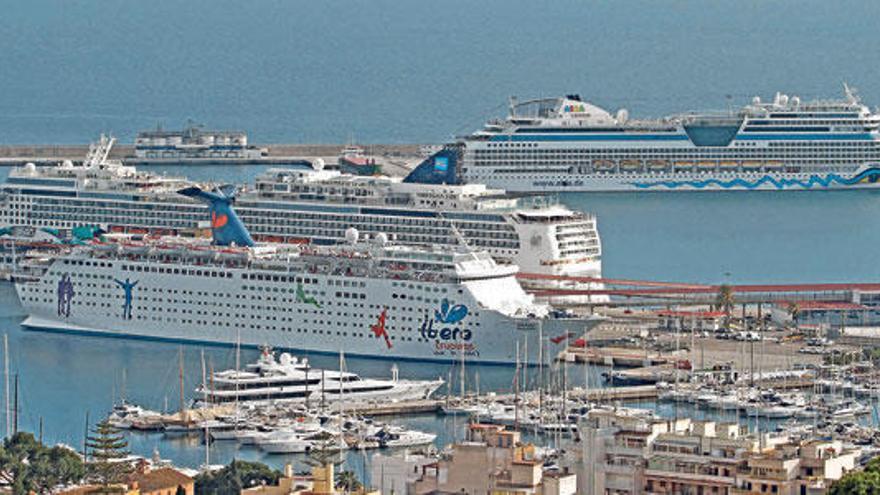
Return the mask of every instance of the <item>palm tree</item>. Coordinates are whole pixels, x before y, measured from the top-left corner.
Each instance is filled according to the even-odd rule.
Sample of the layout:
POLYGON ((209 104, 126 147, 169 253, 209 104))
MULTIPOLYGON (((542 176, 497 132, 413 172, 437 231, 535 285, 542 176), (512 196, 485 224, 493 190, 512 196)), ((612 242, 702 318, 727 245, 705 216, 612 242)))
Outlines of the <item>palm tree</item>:
POLYGON ((725 328, 729 333, 730 329, 731 312, 735 302, 734 293, 732 287, 726 283, 719 286, 716 298, 716 306, 725 313, 725 318, 724 322, 725 328))
POLYGON ((797 302, 793 302, 788 305, 787 310, 793 322, 795 327, 798 327, 798 319, 800 311, 800 308, 797 302))
POLYGON ((361 482, 357 478, 356 474, 352 471, 345 470, 347 471, 339 471, 336 475, 336 479, 335 481, 337 489, 340 489, 346 493, 358 492, 363 486, 361 482))

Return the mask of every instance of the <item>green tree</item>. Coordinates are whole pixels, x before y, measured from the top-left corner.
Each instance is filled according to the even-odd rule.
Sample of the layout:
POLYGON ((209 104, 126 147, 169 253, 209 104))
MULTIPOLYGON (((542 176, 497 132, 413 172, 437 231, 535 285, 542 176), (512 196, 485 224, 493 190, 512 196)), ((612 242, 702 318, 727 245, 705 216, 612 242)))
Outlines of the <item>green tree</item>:
POLYGON ((880 455, 870 460, 863 470, 850 472, 834 483, 828 491, 828 495, 880 495, 880 455))
POLYGON ((88 472, 90 479, 104 486, 125 481, 126 477, 134 470, 132 464, 122 460, 129 455, 127 441, 118 429, 113 426, 105 419, 96 425, 92 430, 91 435, 87 436, 86 444, 90 460, 87 465, 88 472))
POLYGON ((347 493, 355 492, 359 490, 364 486, 362 484, 358 479, 356 475, 353 471, 346 470, 337 472, 334 482, 337 488, 347 493))
POLYGON ((195 479, 195 492, 201 494, 216 495, 239 494, 242 488, 251 487, 263 484, 274 485, 278 483, 281 473, 261 463, 236 460, 233 460, 229 465, 214 473, 201 473, 195 479))
POLYGON ((59 446, 48 448, 42 447, 33 458, 31 464, 35 489, 40 493, 50 493, 55 486, 74 483, 82 480, 86 474, 86 467, 78 454, 70 448, 59 446))
POLYGON ((17 495, 33 492, 40 493, 51 493, 52 489, 59 485, 74 483, 82 480, 85 470, 82 461, 76 453, 65 447, 57 447, 48 448, 39 443, 30 433, 20 432, 4 441, 0 454, 0 478, 9 485, 13 493, 17 495))

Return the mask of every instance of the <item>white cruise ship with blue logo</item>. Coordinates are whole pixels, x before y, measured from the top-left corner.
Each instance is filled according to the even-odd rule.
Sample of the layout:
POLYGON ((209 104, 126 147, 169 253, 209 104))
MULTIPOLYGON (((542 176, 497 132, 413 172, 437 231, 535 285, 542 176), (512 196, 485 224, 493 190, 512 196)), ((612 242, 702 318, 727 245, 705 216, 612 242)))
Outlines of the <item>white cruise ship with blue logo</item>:
POLYGON ((23 325, 27 328, 120 337, 264 346, 301 351, 423 361, 472 362, 500 364, 550 362, 570 338, 578 337, 602 320, 595 317, 577 317, 535 300, 516 281, 517 266, 497 264, 486 251, 392 245, 384 234, 364 242, 352 228, 347 243, 333 246, 312 246, 296 244, 256 244, 233 209, 229 187, 211 193, 191 186, 179 192, 208 204, 213 241, 175 237, 138 241, 120 234, 73 248, 69 254, 55 258, 40 276, 18 281, 15 289, 28 316, 23 325))
POLYGON ((769 102, 755 96, 750 104, 736 111, 684 114, 653 120, 632 120, 625 109, 612 113, 576 95, 511 103, 508 118, 489 122, 483 129, 452 144, 422 163, 406 180, 429 183, 480 183, 514 192, 587 191, 818 190, 880 187, 880 116, 869 109, 847 85, 843 99, 809 101, 779 93, 769 102))

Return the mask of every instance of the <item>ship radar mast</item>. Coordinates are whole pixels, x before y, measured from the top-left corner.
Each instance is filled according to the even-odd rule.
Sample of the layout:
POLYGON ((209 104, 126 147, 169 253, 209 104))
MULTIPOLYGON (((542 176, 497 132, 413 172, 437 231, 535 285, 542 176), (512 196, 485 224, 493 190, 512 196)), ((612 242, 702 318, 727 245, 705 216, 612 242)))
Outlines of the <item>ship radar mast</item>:
POLYGON ((860 100, 857 89, 849 86, 845 81, 843 84, 845 97, 850 104, 855 105, 859 104, 860 100))

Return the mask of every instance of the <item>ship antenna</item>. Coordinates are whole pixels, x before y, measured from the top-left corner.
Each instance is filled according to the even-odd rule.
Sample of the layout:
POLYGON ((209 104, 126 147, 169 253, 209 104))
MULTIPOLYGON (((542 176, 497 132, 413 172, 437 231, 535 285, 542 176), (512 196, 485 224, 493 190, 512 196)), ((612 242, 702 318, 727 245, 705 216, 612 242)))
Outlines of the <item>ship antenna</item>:
MULTIPOLYGON (((458 229, 452 219, 447 219, 451 230, 458 243, 468 250, 468 252, 472 253, 476 250, 471 246, 469 245, 464 237, 458 229)), ((445 218, 441 211, 440 213, 441 218, 445 218)))

